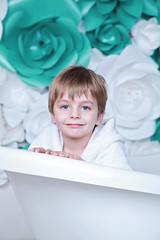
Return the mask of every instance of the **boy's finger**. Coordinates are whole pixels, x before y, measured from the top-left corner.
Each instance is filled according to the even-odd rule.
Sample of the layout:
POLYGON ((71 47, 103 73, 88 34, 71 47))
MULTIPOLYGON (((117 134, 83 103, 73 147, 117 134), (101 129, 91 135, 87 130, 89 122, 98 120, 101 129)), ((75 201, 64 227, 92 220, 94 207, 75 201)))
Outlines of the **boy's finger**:
POLYGON ((35 150, 36 149, 33 148, 29 149, 29 151, 34 152, 35 150))

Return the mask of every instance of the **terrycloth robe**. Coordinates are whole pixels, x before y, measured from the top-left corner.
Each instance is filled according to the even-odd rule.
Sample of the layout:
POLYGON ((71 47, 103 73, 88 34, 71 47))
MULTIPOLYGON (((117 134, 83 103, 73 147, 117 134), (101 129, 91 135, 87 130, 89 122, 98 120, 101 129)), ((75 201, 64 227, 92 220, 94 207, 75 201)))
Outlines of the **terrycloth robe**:
MULTIPOLYGON (((88 143, 81 156, 82 159, 88 162, 91 162, 104 165, 106 166, 119 168, 131 170, 132 169, 127 160, 124 147, 124 138, 118 134, 117 130, 115 128, 115 123, 113 118, 98 125, 95 129, 88 143)), ((57 126, 52 123, 52 124, 45 129, 32 143, 30 147, 30 148, 37 147, 42 147, 45 149, 50 149, 54 151, 62 151, 63 147, 63 140, 61 132, 58 130, 57 126)))

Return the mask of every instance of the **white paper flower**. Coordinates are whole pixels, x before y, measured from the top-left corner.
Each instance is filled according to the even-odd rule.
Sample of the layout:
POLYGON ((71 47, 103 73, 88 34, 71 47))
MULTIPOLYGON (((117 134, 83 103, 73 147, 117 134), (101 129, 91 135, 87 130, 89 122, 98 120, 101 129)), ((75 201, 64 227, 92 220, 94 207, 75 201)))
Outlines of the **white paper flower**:
POLYGON ((29 143, 31 143, 36 137, 51 121, 50 115, 48 109, 48 92, 42 94, 38 101, 32 104, 32 106, 30 112, 29 112, 24 120, 23 125, 26 132, 26 141, 29 143))
POLYGON ((11 128, 13 128, 20 124, 24 119, 26 117, 27 113, 29 110, 32 103, 32 102, 37 101, 37 100, 41 95, 39 92, 25 84, 20 81, 16 73, 7 72, 7 79, 0 87, 0 104, 3 104, 3 110, 2 108, 3 115, 5 119, 11 128))
POLYGON ((2 116, 2 108, 0 104, 0 145, 2 145, 2 140, 5 135, 5 129, 4 120, 2 116))
POLYGON ((159 153, 160 151, 160 143, 157 141, 150 141, 150 139, 148 138, 146 139, 145 139, 137 141, 132 141, 128 140, 125 142, 125 146, 127 153, 128 156, 145 155, 147 155, 155 153, 159 153))
POLYGON ((105 58, 105 57, 98 49, 94 48, 92 48, 91 58, 88 66, 86 67, 93 70, 94 71, 96 71, 100 64, 105 58))
POLYGON ((145 53, 149 55, 152 55, 154 50, 160 46, 160 26, 157 21, 156 18, 150 18, 148 21, 143 19, 137 22, 133 27, 131 31, 131 35, 133 43, 137 45, 137 47, 145 53))
POLYGON ((24 130, 22 124, 20 124, 17 126, 13 128, 10 127, 5 120, 2 114, 2 108, 0 105, 0 145, 6 145, 15 143, 24 141, 24 130))
POLYGON ((116 124, 118 129, 120 133, 128 139, 132 140, 136 140, 143 139, 149 137, 154 134, 155 130, 155 119, 160 116, 160 73, 157 69, 158 66, 156 64, 149 56, 145 55, 141 52, 134 46, 130 45, 124 49, 120 56, 114 55, 107 57, 102 63, 97 72, 105 77, 109 87, 109 99, 108 104, 106 110, 106 115, 115 116, 116 120, 116 124))
POLYGON ((8 9, 8 4, 7 0, 0 0, 0 41, 3 33, 3 26, 2 21, 5 17, 7 13, 8 9))
POLYGON ((2 85, 7 78, 7 73, 6 69, 4 69, 1 65, 0 67, 0 85, 2 85))

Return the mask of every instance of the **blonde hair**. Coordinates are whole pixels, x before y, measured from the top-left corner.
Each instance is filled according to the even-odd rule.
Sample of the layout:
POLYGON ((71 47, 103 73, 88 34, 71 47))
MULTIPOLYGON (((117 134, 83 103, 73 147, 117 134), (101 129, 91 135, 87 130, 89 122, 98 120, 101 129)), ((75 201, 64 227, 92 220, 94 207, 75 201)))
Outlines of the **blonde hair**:
POLYGON ((96 99, 98 107, 98 115, 100 115, 105 109, 107 98, 107 87, 106 82, 103 77, 97 74, 93 71, 82 66, 70 66, 65 69, 58 74, 53 80, 49 88, 49 95, 48 104, 49 112, 53 114, 53 108, 55 103, 57 99, 61 99, 66 91, 68 92, 68 96, 73 100, 75 95, 82 96, 80 95, 84 94, 87 96, 87 94, 89 90, 92 96, 92 97, 96 99))

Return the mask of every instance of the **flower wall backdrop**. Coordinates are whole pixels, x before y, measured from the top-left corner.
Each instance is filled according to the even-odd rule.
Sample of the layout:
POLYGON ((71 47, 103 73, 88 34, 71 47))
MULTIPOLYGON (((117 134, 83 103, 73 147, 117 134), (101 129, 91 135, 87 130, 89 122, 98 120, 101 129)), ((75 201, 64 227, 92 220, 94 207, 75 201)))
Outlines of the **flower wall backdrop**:
POLYGON ((38 134, 50 121, 47 105, 48 97, 48 87, 54 78, 61 70, 70 65, 83 65, 104 76, 108 85, 109 97, 107 104, 105 117, 115 117, 118 130, 126 139, 126 146, 128 155, 147 154, 160 151, 160 23, 160 0, 53 0, 0 0, 1 5, 0 14, 0 125, 0 145, 16 148, 27 148, 32 141, 38 134))

